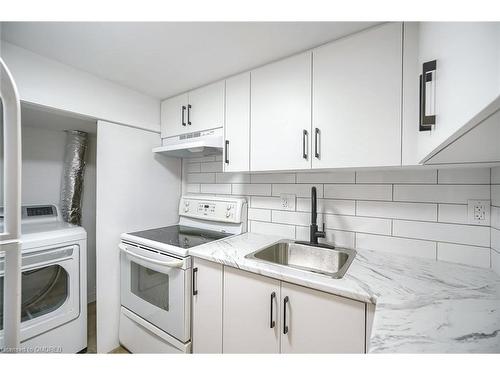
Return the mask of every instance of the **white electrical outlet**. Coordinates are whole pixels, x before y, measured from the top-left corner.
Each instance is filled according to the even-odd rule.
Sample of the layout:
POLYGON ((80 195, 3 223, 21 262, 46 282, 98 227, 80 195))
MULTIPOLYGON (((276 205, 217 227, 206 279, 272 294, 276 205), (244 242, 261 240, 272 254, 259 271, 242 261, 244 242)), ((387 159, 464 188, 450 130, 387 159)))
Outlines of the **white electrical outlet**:
POLYGON ((295 210, 296 198, 297 197, 293 194, 280 194, 280 204, 282 209, 287 210, 295 210))
POLYGON ((486 225, 490 225, 490 204, 491 204, 489 200, 468 200, 468 223, 471 224, 486 225))

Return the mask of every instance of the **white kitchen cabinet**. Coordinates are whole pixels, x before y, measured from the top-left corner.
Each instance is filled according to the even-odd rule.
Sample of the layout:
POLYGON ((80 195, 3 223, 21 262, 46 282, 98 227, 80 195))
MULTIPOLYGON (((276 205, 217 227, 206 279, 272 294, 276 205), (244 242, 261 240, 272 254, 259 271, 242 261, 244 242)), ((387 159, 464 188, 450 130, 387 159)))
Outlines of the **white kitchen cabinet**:
POLYGON ((251 72, 251 121, 250 170, 255 171, 286 170, 310 169, 311 165, 310 153, 311 131, 311 52, 306 52, 262 67, 251 72))
POLYGON ((250 73, 248 72, 227 79, 225 91, 226 96, 225 115, 225 128, 224 166, 224 172, 242 172, 249 171, 250 153, 250 73))
POLYGON ((217 263, 211 262, 197 258, 193 258, 193 288, 192 311, 192 333, 193 353, 222 353, 222 329, 223 307, 223 266, 217 263))
POLYGON ((223 353, 365 353, 365 303, 291 284, 229 267, 224 267, 224 276, 223 353))
POLYGON ((165 100, 161 104, 161 138, 176 136, 182 134, 222 127, 224 123, 224 81, 220 81, 165 100))
POLYGON ((220 81, 191 91, 188 94, 187 127, 188 132, 192 132, 223 127, 224 123, 224 81, 220 81))
POLYGON ((416 137, 418 141, 418 159, 421 160, 459 129, 491 102, 500 94, 500 23, 494 22, 420 22, 418 36, 419 71, 413 79, 418 80, 418 75, 422 73, 422 64, 429 61, 436 60, 436 69, 432 80, 427 87, 430 91, 427 102, 427 112, 436 116, 434 125, 430 131, 419 131, 418 118, 415 119, 414 133, 420 133, 416 137))
POLYGON ((313 51, 313 86, 312 167, 317 168, 384 166, 401 165, 401 110, 402 66, 402 23, 387 23, 330 43, 313 51))
POLYGON ((223 353, 279 353, 280 326, 279 321, 279 303, 280 281, 228 267, 225 267, 224 280, 224 312, 223 335, 223 353))
POLYGON ((282 323, 284 331, 287 327, 287 333, 283 332, 281 339, 281 353, 365 353, 365 304, 360 302, 299 286, 282 282, 281 289, 282 305, 287 298, 286 306, 282 306, 283 312, 282 323))
POLYGON ((187 132, 187 124, 186 120, 187 112, 188 98, 187 94, 181 94, 165 100, 161 104, 161 137, 164 138, 182 134, 187 132))

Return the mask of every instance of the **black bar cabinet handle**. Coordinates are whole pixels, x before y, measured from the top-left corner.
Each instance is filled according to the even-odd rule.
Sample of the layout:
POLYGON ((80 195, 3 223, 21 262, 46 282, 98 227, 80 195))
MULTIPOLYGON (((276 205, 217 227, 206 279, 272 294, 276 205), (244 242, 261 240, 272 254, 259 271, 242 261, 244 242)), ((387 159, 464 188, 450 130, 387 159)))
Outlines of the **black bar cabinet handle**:
POLYGON ((187 124, 190 125, 191 125, 190 117, 190 113, 192 106, 189 104, 188 103, 187 110, 187 124))
POLYGON ((226 140, 225 143, 225 163, 228 164, 229 164, 229 157, 228 153, 229 145, 229 140, 226 140))
POLYGON ((181 120, 182 122, 182 126, 186 126, 185 117, 186 106, 182 106, 182 116, 181 114, 182 120, 181 120))
POLYGON ((192 278, 193 278, 192 282, 192 286, 193 292, 192 290, 193 295, 197 295, 198 293, 198 289, 197 291, 196 284, 197 280, 196 275, 198 271, 198 269, 196 266, 194 269, 193 267, 193 271, 192 278))
POLYGON ((432 129, 432 125, 435 125, 436 121, 436 115, 426 115, 426 86, 427 82, 431 82, 433 78, 432 72, 436 70, 437 60, 433 60, 423 63, 422 73, 419 78, 420 94, 419 100, 420 104, 419 117, 419 131, 428 131, 432 129))
POLYGON ((270 327, 272 330, 275 326, 275 320, 272 318, 274 317, 273 310, 274 301, 276 297, 276 293, 274 292, 271 293, 270 302, 270 327))
POLYGON ((319 128, 315 128, 315 157, 319 159, 320 157, 319 148, 318 139, 320 135, 320 130, 319 128))
POLYGON ((283 323, 283 334, 287 334, 289 329, 288 329, 286 317, 287 307, 287 305, 289 301, 289 297, 287 295, 284 299, 283 304, 284 308, 283 323))
POLYGON ((306 138, 308 135, 307 129, 306 131, 304 128, 303 133, 303 158, 307 160, 308 156, 306 150, 306 138))

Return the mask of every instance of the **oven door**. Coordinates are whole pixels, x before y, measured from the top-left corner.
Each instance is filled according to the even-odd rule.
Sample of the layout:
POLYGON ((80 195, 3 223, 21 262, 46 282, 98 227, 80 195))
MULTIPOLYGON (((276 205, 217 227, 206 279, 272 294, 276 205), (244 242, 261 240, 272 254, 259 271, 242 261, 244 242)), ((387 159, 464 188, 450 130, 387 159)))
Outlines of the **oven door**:
POLYGON ((120 243, 121 257, 121 305, 185 344, 190 340, 190 314, 191 262, 190 258, 178 258, 151 250, 125 243, 120 243))
MULTIPOLYGON (((74 245, 65 246, 40 248, 23 251, 22 255, 21 296, 21 342, 53 329, 78 317, 80 313, 79 270, 79 245, 74 245)), ((4 259, 0 257, 0 290, 3 291, 4 259)), ((0 342, 3 338, 2 318, 0 319, 0 342)), ((0 309, 3 302, 3 296, 0 291, 0 309)))

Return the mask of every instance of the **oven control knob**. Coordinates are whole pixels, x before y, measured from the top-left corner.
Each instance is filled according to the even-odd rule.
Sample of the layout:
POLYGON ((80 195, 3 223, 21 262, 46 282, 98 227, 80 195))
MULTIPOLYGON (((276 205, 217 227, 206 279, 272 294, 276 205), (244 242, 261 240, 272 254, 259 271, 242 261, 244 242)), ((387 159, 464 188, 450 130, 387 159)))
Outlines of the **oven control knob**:
POLYGON ((226 208, 228 212, 229 211, 231 210, 231 206, 229 205, 228 204, 226 208))
POLYGON ((189 201, 184 201, 184 204, 187 208, 189 205, 189 201))
POLYGON ((184 209, 184 212, 188 212, 189 210, 188 206, 187 208, 186 206, 184 209))
POLYGON ((231 212, 227 211, 226 214, 226 218, 229 218, 231 216, 231 212))

